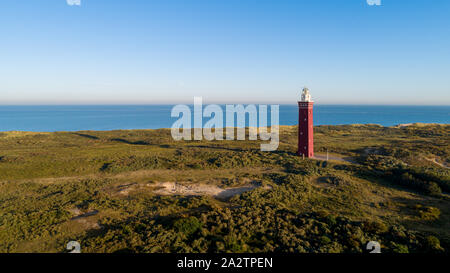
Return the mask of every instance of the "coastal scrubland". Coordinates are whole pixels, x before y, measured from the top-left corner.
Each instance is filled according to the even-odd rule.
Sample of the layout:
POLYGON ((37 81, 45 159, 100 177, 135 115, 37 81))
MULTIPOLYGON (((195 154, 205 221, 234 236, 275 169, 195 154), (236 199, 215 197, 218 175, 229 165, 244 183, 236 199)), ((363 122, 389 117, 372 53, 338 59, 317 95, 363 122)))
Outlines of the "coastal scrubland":
POLYGON ((316 153, 323 156, 328 152, 333 160, 303 159, 295 154, 297 143, 297 127, 281 126, 279 150, 272 152, 260 152, 261 141, 173 141, 169 129, 38 133, 24 132, 0 132, 0 252, 65 252, 67 242, 74 240, 80 242, 82 252, 308 252, 363 253, 368 241, 379 241, 383 252, 408 253, 448 253, 450 249, 450 147, 450 125, 414 125, 387 127, 375 125, 318 126, 314 128, 316 153))

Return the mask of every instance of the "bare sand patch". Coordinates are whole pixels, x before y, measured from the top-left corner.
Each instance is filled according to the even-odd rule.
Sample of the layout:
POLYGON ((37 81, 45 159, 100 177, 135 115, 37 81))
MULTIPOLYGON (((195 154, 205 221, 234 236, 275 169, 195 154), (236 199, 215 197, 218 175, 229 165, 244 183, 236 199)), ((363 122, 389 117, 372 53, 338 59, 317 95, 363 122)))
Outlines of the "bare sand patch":
POLYGON ((215 197, 219 199, 226 199, 260 187, 260 186, 255 183, 239 187, 223 188, 214 185, 198 184, 184 184, 173 182, 160 182, 152 185, 156 188, 153 192, 160 195, 176 195, 193 196, 197 196, 206 195, 215 197))
POLYGON ((98 225, 97 217, 91 217, 96 215, 100 212, 97 210, 93 210, 86 212, 81 211, 79 208, 73 208, 68 210, 71 212, 73 216, 70 220, 71 220, 71 223, 75 223, 80 226, 84 229, 97 229, 101 228, 99 224, 98 225))
POLYGON ((76 220, 84 218, 91 216, 97 215, 99 212, 98 210, 94 210, 84 213, 80 213, 80 212, 78 209, 79 214, 73 217, 71 220, 76 220))

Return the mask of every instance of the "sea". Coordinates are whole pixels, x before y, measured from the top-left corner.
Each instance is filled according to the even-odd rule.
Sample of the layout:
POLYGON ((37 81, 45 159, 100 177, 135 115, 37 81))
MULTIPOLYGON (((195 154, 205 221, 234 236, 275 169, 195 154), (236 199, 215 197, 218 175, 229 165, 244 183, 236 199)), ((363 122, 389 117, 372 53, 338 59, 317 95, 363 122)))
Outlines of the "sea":
MULTIPOLYGON (((28 106, 0 106, 0 131, 21 131, 44 132, 67 131, 102 130, 171 128, 177 117, 171 117, 171 111, 174 105, 70 105, 28 106)), ((314 125, 377 124, 384 126, 393 126, 401 124, 418 123, 431 123, 450 124, 450 106, 412 106, 348 105, 319 105, 314 105, 314 125)), ((298 105, 280 105, 279 112, 279 125, 296 125, 298 121, 298 105)), ((203 118, 205 123, 210 118, 203 118)), ((226 107, 221 104, 222 109, 226 107)))

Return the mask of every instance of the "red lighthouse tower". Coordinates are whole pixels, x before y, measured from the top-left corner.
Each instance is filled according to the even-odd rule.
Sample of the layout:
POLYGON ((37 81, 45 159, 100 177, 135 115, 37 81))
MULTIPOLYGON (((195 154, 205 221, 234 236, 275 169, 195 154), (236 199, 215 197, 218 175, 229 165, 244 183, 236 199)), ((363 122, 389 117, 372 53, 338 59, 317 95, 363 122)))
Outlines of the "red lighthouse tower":
POLYGON ((313 130, 313 102, 308 88, 305 87, 302 92, 301 101, 298 102, 299 110, 298 138, 298 155, 303 156, 308 158, 314 156, 313 130))

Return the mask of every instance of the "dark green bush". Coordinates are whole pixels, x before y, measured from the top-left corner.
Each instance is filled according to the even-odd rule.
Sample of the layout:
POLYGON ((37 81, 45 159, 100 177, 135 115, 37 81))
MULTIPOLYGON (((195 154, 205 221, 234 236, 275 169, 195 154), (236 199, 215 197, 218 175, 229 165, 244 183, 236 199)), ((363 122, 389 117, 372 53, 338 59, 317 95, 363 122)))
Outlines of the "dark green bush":
POLYGON ((441 247, 439 239, 434 236, 428 236, 426 239, 426 245, 428 248, 430 250, 434 252, 442 252, 445 250, 441 247))
POLYGON ((188 236, 193 234, 194 233, 202 227, 202 223, 195 217, 191 216, 192 217, 180 219, 175 221, 173 225, 175 229, 179 232, 183 233, 188 236))

